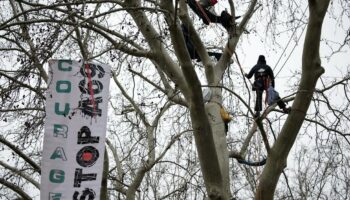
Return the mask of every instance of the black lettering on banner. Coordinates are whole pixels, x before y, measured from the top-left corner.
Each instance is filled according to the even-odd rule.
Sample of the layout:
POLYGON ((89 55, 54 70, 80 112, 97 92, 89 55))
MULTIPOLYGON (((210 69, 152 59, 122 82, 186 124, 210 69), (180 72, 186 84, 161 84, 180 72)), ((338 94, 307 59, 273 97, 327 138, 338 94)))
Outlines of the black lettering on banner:
POLYGON ((99 94, 103 89, 103 85, 100 81, 96 80, 92 80, 92 81, 87 83, 87 87, 86 85, 86 81, 85 80, 81 80, 79 83, 79 87, 80 91, 84 94, 88 94, 91 95, 91 92, 89 88, 90 88, 90 84, 92 84, 91 89, 92 87, 92 93, 95 94, 99 94))
MULTIPOLYGON (((100 78, 104 77, 105 73, 104 68, 103 70, 102 66, 93 64, 85 64, 90 66, 88 67, 92 78, 93 77, 96 75, 96 70, 98 73, 98 78, 100 78)), ((84 77, 88 77, 88 72, 86 72, 86 67, 84 66, 80 68, 80 72, 84 77)))
POLYGON ((90 167, 95 164, 95 163, 99 157, 99 153, 97 149, 95 147, 91 146, 84 146, 76 155, 76 160, 79 165, 83 167, 90 167))
POLYGON ((78 109, 82 110, 83 114, 91 117, 96 116, 96 115, 101 116, 102 112, 102 110, 98 108, 99 103, 102 103, 102 97, 101 97, 94 98, 94 101, 92 101, 88 98, 83 98, 83 100, 79 101, 79 105, 78 109), (95 104, 92 103, 94 102, 95 104))
POLYGON ((79 192, 77 191, 74 192, 73 196, 73 200, 86 200, 86 197, 88 197, 88 199, 87 200, 91 200, 95 199, 96 194, 95 193, 92 189, 87 188, 86 187, 84 191, 83 189, 82 196, 81 194, 80 198, 78 198, 79 192))
POLYGON ((78 133, 78 144, 86 144, 99 143, 99 138, 98 136, 94 137, 91 136, 91 132, 89 128, 87 126, 83 126, 78 133))
POLYGON ((83 169, 79 168, 76 168, 75 171, 74 183, 74 187, 79 187, 81 186, 81 182, 86 181, 92 181, 96 180, 97 175, 96 173, 84 174, 82 172, 83 169))

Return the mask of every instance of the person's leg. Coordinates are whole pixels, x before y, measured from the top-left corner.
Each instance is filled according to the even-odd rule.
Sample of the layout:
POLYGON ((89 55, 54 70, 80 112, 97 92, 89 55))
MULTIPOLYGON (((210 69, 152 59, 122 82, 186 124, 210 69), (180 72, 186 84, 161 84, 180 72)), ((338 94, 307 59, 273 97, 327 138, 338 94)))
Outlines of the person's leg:
POLYGON ((204 20, 203 21, 205 20, 202 18, 206 18, 204 19, 207 20, 210 24, 210 22, 215 23, 221 23, 222 19, 221 21, 221 16, 218 16, 213 7, 203 8, 204 7, 200 8, 199 8, 203 16, 203 17, 200 17, 204 20))
POLYGON ((185 25, 181 24, 182 31, 185 41, 185 43, 186 47, 191 59, 196 59, 200 61, 199 55, 197 53, 191 41, 189 36, 187 27, 185 25))
POLYGON ((219 16, 214 12, 213 12, 208 9, 210 7, 206 7, 202 6, 194 0, 188 0, 187 2, 190 7, 203 21, 206 25, 208 25, 212 22, 213 23, 221 23, 222 26, 227 29, 230 27, 230 23, 232 20, 232 16, 226 11, 222 11, 221 15, 219 16))
POLYGON ((230 25, 231 27, 232 20, 232 16, 226 11, 222 11, 221 15, 219 19, 221 21, 219 21, 221 24, 225 29, 229 29, 230 25))
POLYGON ((219 23, 226 29, 228 29, 231 25, 232 20, 232 16, 226 11, 222 11, 220 16, 216 15, 217 14, 213 12, 208 10, 209 9, 204 9, 204 11, 206 15, 210 21, 210 22, 215 23, 219 23))
POLYGON ((253 86, 256 92, 256 99, 255 108, 256 114, 255 112, 255 117, 259 117, 260 115, 260 111, 262 111, 262 96, 264 89, 264 83, 262 78, 259 78, 254 81, 253 86))
POLYGON ((288 113, 292 110, 291 109, 289 106, 287 109, 285 102, 278 96, 277 100, 276 98, 277 102, 277 106, 278 105, 280 109, 282 109, 284 113, 288 113))
POLYGON ((263 90, 260 90, 258 87, 256 90, 256 97, 255 108, 256 114, 255 112, 255 117, 259 117, 260 115, 261 110, 262 112, 262 98, 263 90))
POLYGON ((199 57, 196 51, 191 42, 192 41, 186 40, 185 42, 187 50, 189 54, 191 59, 198 59, 199 57))
POLYGON ((193 12, 201 18, 206 25, 210 25, 209 24, 211 21, 209 17, 207 15, 206 17, 205 9, 194 0, 187 0, 187 2, 189 6, 193 11, 193 12))
POLYGON ((286 108, 286 104, 282 101, 280 97, 278 97, 276 98, 277 104, 278 105, 280 109, 282 109, 286 108))

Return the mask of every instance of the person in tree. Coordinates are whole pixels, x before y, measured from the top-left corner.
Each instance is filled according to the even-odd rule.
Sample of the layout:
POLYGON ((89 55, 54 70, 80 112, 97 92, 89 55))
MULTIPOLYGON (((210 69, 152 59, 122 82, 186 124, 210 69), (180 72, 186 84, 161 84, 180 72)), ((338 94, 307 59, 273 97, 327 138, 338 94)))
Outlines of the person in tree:
MULTIPOLYGON (((213 7, 217 2, 217 0, 201 0, 197 2, 196 0, 187 0, 187 2, 190 7, 203 21, 208 26, 211 22, 216 23, 220 23, 227 31, 231 25, 232 17, 227 11, 222 11, 220 16, 217 15, 213 9, 213 7)), ((240 17, 235 17, 238 18, 240 17)))
MULTIPOLYGON (((275 87, 274 75, 272 70, 271 67, 266 64, 265 56, 264 55, 260 55, 258 59, 257 64, 252 68, 248 74, 244 75, 249 79, 254 75, 255 81, 254 79, 253 88, 256 92, 255 117, 259 117, 262 110, 262 94, 265 89, 268 96, 268 89, 270 86, 275 87)), ((278 106, 284 111, 282 112, 289 113, 291 108, 287 108, 285 103, 279 98, 278 97, 277 102, 278 106)))
MULTIPOLYGON (((196 59, 199 63, 201 60, 190 38, 187 27, 186 26, 182 24, 181 26, 183 35, 185 40, 186 47, 188 51, 191 58, 192 59, 196 59)), ((222 55, 222 53, 212 52, 208 52, 209 57, 210 56, 214 56, 216 60, 219 60, 222 55)))
MULTIPOLYGON (((209 25, 210 23, 211 22, 216 23, 220 23, 227 31, 231 25, 232 17, 227 11, 222 11, 221 16, 218 16, 213 9, 213 7, 217 2, 217 0, 198 0, 200 1, 192 0, 187 0, 187 2, 191 9, 202 19, 205 24, 209 25)), ((188 28, 182 24, 181 26, 183 34, 185 41, 186 47, 190 55, 191 59, 196 59, 199 63, 201 60, 191 40, 188 32, 188 28)), ((212 52, 208 52, 209 57, 210 56, 214 56, 218 61, 223 53, 212 52)), ((233 63, 233 60, 230 60, 230 63, 233 63)))

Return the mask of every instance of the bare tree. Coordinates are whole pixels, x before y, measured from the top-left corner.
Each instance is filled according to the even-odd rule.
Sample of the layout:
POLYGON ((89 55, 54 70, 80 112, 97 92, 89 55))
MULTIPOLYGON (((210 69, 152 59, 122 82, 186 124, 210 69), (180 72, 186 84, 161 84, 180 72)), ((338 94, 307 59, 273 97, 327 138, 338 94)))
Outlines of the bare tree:
MULTIPOLYGON (((330 1, 310 0, 306 3, 293 1, 283 5, 278 1, 222 1, 216 9, 228 8, 232 16, 227 29, 213 23, 209 26, 203 25, 184 0, 169 1, 137 0, 60 1, 52 0, 43 1, 9 0, 0 3, 0 42, 1 66, 0 70, 1 126, 0 144, 6 154, 14 157, 13 161, 6 162, 7 156, 0 156, 1 195, 10 199, 19 197, 25 199, 36 198, 39 191, 41 145, 45 112, 45 92, 48 75, 46 69, 47 61, 52 58, 61 58, 93 60, 110 64, 112 68, 112 79, 107 143, 104 188, 103 199, 245 199, 249 198, 262 199, 304 199, 314 197, 335 196, 346 199, 349 188, 347 153, 344 148, 349 148, 349 70, 340 78, 334 81, 322 80, 322 86, 316 85, 324 71, 321 65, 320 50, 322 25, 330 1), (244 77, 244 72, 237 53, 240 45, 255 34, 277 47, 284 48, 277 38, 283 31, 289 37, 294 38, 294 33, 300 30, 301 24, 307 24, 303 53, 301 72, 294 75, 297 80, 284 102, 293 102, 292 110, 287 118, 272 105, 266 108, 262 117, 252 120, 250 84, 244 77), (287 158, 299 135, 306 137, 310 136, 309 130, 320 137, 309 139, 314 143, 312 151, 308 148, 302 153, 295 155, 295 163, 287 168, 287 158), (199 59, 192 61, 181 26, 186 27, 199 59), (227 132, 221 113, 223 107, 232 112, 235 117, 227 132), (203 101, 203 88, 210 90, 212 94, 208 102, 203 101), (338 94, 344 97, 341 102, 333 103, 330 94, 338 94), (208 50, 222 54, 218 60, 209 57, 208 50), (327 181, 340 181, 341 187, 327 186, 327 181), (318 146, 320 142, 325 142, 326 149, 318 146), (309 17, 304 9, 307 5, 309 12, 309 17), (263 32, 259 25, 265 26, 263 32), (310 111, 310 105, 316 112, 310 111), (236 19, 237 12, 241 17, 236 19)), ((336 48, 330 53, 330 58, 344 50, 348 52, 349 38, 348 32, 340 45, 327 44, 336 48)), ((345 10, 350 4, 339 1, 336 6, 342 5, 345 10)), ((342 12, 339 16, 348 16, 346 12, 342 12)))

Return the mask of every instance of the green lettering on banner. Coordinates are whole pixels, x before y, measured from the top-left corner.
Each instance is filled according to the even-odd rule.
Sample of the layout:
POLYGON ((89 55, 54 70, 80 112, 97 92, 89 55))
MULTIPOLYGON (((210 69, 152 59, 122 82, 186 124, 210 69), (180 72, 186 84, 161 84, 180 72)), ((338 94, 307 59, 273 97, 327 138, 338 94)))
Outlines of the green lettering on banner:
POLYGON ((65 67, 64 68, 63 63, 67 63, 71 65, 72 63, 72 61, 70 60, 59 60, 58 63, 58 69, 61 71, 71 71, 72 69, 72 67, 71 66, 65 67))
POLYGON ((67 138, 68 128, 68 126, 63 124, 54 124, 54 129, 53 133, 54 131, 53 135, 54 137, 58 137, 60 134, 63 138, 67 138))
POLYGON ((64 161, 65 161, 67 160, 63 147, 57 147, 51 156, 50 159, 54 160, 58 158, 59 158, 64 161))
POLYGON ((65 178, 65 172, 63 170, 53 169, 50 171, 49 180, 53 183, 63 183, 65 178))
POLYGON ((62 196, 62 193, 54 193, 50 192, 49 195, 49 200, 61 200, 62 196))
POLYGON ((71 91, 71 82, 67 80, 59 80, 58 82, 57 80, 56 87, 56 91, 59 93, 70 93, 71 91), (65 86, 65 87, 62 86, 66 85, 65 86))
POLYGON ((60 103, 56 102, 55 105, 55 113, 58 115, 62 115, 67 116, 69 112, 70 108, 70 104, 69 103, 65 103, 64 111, 60 111, 59 107, 60 103))

